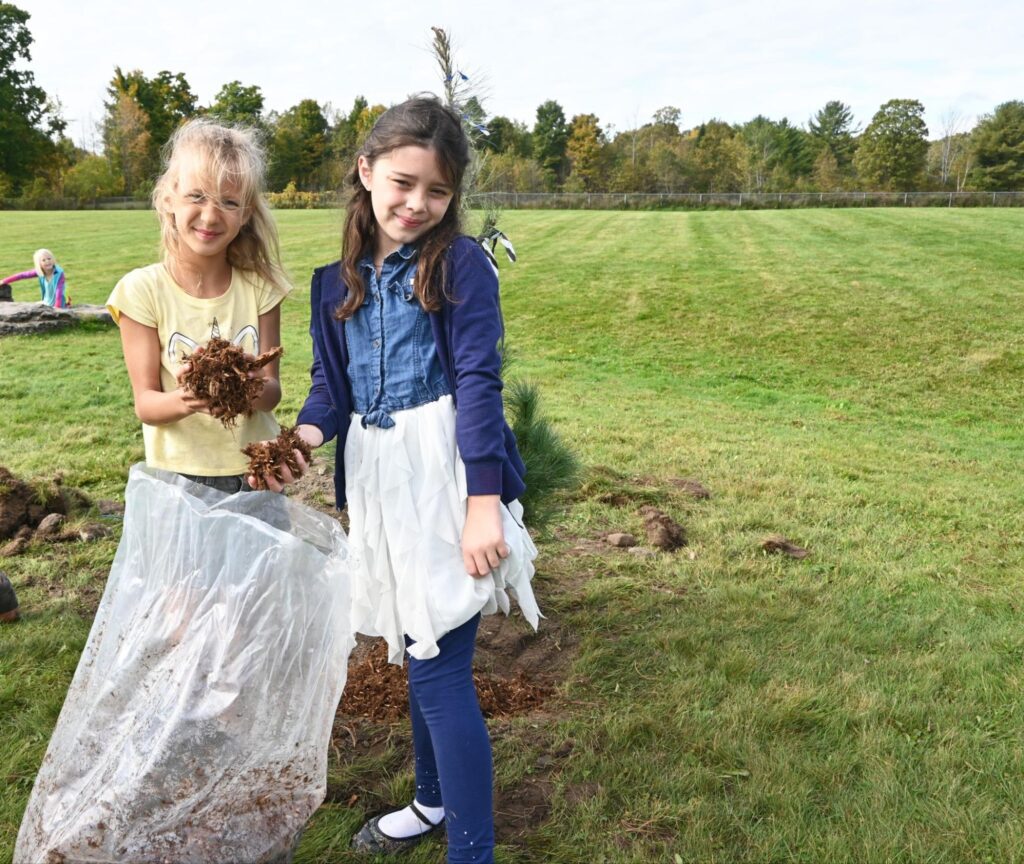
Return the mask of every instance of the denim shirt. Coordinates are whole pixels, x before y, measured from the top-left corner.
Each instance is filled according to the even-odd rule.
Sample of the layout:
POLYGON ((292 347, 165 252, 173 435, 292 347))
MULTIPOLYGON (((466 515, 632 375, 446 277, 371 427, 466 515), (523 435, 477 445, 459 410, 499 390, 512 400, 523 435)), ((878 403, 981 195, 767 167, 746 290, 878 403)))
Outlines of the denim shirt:
POLYGON ((429 317, 413 294, 417 260, 417 247, 406 244, 385 258, 378 278, 372 258, 365 257, 359 264, 366 288, 363 304, 344 327, 349 357, 347 371, 356 413, 363 414, 361 425, 391 428, 396 424, 390 413, 432 402, 451 391, 438 357, 429 317))

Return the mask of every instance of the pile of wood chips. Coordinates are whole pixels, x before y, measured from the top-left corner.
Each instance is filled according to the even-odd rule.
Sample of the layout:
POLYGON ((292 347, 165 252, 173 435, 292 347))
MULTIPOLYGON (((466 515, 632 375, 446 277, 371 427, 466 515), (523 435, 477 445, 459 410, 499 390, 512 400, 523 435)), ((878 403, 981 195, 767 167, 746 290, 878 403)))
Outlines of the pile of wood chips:
POLYGON ((190 369, 182 378, 183 385, 196 396, 208 402, 212 416, 217 417, 226 428, 233 428, 239 416, 250 416, 253 410, 251 406, 263 391, 264 383, 262 377, 249 375, 265 366, 284 352, 280 346, 254 357, 247 355, 241 347, 223 339, 214 337, 203 348, 184 358, 190 365, 190 369))
POLYGON ((269 475, 281 482, 281 466, 285 464, 296 478, 302 473, 294 452, 299 451, 308 464, 311 457, 311 448, 297 433, 295 427, 283 427, 275 440, 251 443, 241 450, 249 459, 248 473, 257 479, 257 488, 263 490, 268 488, 266 479, 269 475))
MULTIPOLYGON (((341 716, 358 717, 381 723, 393 723, 409 715, 405 668, 388 663, 386 642, 377 639, 361 659, 355 659, 350 664, 346 684, 339 708, 341 716)), ((474 670, 474 678, 482 713, 487 718, 500 718, 518 715, 537 709, 554 691, 551 687, 530 682, 521 669, 509 678, 474 670)))

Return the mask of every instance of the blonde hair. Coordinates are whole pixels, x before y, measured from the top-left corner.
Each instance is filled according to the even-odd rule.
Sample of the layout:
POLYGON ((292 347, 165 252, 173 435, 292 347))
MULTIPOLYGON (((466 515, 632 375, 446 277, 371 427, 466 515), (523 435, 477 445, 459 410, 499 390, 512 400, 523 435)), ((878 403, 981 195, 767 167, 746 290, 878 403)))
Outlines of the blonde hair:
POLYGON ((180 241, 173 214, 172 196, 181 190, 175 189, 184 169, 191 169, 203 193, 214 200, 219 200, 224 184, 233 183, 238 187, 244 225, 226 250, 228 263, 233 267, 252 272, 285 293, 291 288, 281 263, 277 230, 263 195, 266 172, 266 156, 254 130, 227 126, 203 117, 187 121, 177 129, 163 148, 164 171, 157 181, 152 194, 152 203, 159 216, 164 262, 177 255, 180 241))
POLYGON ((53 259, 55 267, 57 263, 55 256, 49 249, 42 248, 35 251, 33 255, 34 268, 38 276, 44 277, 40 261, 46 255, 48 255, 53 259))

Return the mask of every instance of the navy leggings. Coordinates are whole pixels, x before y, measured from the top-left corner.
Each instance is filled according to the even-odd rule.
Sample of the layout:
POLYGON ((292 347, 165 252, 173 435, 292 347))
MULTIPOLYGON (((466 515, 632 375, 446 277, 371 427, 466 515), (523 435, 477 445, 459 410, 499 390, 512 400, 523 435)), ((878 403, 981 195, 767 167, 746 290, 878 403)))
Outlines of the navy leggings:
POLYGON ((443 636, 438 642, 441 654, 428 660, 409 658, 408 687, 415 759, 416 799, 425 806, 445 808, 449 864, 492 864, 494 841, 492 787, 492 758, 489 737, 480 709, 472 676, 472 661, 480 616, 476 614, 471 620, 443 636))

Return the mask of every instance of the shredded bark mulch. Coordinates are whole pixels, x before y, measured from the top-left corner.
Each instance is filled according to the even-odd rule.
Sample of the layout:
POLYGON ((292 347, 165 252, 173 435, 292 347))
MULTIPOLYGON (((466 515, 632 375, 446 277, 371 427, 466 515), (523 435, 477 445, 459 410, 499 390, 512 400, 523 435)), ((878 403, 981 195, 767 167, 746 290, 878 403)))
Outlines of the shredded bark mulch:
POLYGON ((241 450, 249 459, 248 472, 257 479, 257 488, 263 490, 268 488, 265 478, 272 476, 281 481, 281 466, 286 465, 293 475, 297 476, 301 473, 299 464, 293 452, 298 450, 308 464, 311 457, 311 448, 297 433, 294 427, 283 427, 277 438, 270 441, 253 442, 241 450))
POLYGON ((251 416, 252 404, 262 393, 264 382, 260 376, 250 377, 250 373, 258 371, 284 352, 280 346, 254 357, 247 355, 241 347, 223 339, 214 337, 200 349, 184 358, 191 366, 182 379, 184 386, 198 397, 206 400, 214 417, 218 418, 226 428, 233 428, 239 416, 251 416))
MULTIPOLYGON (((379 723, 392 723, 408 716, 408 701, 405 668, 387 662, 387 645, 379 639, 370 648, 365 657, 350 664, 346 685, 339 708, 339 714, 357 717, 379 723)), ((551 687, 530 682, 522 670, 507 678, 475 670, 474 678, 483 715, 488 718, 504 718, 528 712, 540 706, 553 691, 551 687)))

